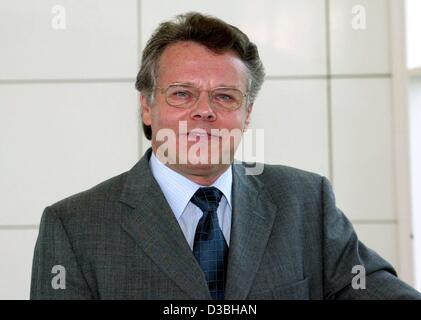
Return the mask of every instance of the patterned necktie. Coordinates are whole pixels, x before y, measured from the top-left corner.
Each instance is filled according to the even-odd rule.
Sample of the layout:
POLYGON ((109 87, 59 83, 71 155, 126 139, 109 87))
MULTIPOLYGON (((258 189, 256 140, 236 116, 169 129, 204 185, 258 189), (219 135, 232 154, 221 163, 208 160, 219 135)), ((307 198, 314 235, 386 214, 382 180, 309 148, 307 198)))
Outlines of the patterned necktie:
POLYGON ((205 275, 211 296, 215 300, 224 300, 225 281, 226 279, 227 261, 228 247, 218 221, 217 213, 217 209, 223 193, 215 187, 204 187, 198 189, 192 198, 191 201, 202 210, 203 215, 199 222, 196 230, 193 248, 193 252, 205 275))

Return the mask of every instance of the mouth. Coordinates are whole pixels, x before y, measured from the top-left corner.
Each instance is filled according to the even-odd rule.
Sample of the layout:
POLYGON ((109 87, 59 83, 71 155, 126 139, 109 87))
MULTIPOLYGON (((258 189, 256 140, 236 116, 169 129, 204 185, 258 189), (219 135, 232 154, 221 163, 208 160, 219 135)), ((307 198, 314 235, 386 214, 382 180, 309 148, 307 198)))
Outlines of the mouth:
POLYGON ((194 139, 207 138, 209 139, 214 138, 219 138, 219 135, 214 134, 203 129, 196 130, 194 129, 188 132, 187 133, 188 138, 194 139))

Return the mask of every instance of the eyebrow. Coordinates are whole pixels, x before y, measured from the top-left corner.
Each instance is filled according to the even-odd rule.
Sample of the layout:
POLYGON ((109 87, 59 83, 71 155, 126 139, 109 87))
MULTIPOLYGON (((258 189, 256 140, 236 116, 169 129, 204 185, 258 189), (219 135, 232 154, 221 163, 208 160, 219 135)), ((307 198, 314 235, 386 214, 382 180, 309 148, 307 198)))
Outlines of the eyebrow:
MULTIPOLYGON (((174 85, 187 86, 191 86, 197 88, 196 84, 192 82, 173 82, 175 83, 170 83, 169 86, 174 85)), ((212 88, 227 88, 240 89, 237 86, 224 84, 221 84, 212 88)))

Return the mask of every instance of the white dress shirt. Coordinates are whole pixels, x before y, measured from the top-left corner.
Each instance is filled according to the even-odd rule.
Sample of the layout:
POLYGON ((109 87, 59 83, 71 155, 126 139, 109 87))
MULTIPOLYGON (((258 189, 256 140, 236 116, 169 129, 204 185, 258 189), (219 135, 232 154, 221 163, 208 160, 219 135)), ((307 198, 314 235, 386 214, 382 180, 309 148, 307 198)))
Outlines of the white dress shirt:
MULTIPOLYGON (((200 187, 205 187, 188 179, 182 175, 166 166, 152 153, 149 164, 153 175, 160 187, 179 224, 190 247, 193 251, 193 246, 196 228, 199 221, 203 214, 200 208, 193 204, 190 200, 195 193, 200 187)), ((228 246, 230 241, 231 220, 232 216, 231 194, 232 182, 232 165, 210 186, 218 188, 223 194, 217 210, 218 221, 228 246)))

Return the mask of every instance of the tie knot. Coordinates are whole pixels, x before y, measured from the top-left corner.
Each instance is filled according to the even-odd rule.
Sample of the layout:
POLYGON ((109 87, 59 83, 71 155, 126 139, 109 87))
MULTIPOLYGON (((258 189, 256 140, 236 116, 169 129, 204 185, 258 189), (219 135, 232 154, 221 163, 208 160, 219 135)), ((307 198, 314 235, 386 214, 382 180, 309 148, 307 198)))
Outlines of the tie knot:
POLYGON ((214 187, 203 187, 198 189, 191 199, 191 203, 192 202, 201 209, 204 213, 208 211, 216 211, 218 207, 220 201, 222 197, 222 192, 218 189, 214 187))

